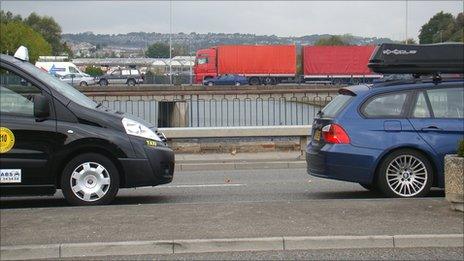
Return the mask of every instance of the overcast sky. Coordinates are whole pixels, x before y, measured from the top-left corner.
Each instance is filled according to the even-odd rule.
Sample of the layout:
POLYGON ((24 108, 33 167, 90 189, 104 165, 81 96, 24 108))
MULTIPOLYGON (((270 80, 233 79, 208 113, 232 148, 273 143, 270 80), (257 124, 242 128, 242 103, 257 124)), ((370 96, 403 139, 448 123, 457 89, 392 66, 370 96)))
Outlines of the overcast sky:
MULTIPOLYGON (((231 33, 248 33, 284 36, 299 36, 313 34, 342 34, 349 33, 354 35, 374 37, 387 37, 397 40, 404 39, 406 28, 406 1, 173 1, 172 5, 173 21, 173 32, 198 33, 218 32, 231 33)), ((96 33, 107 33, 112 34, 143 31, 169 33, 169 1, 10 1, 0 0, 2 10, 26 16, 33 12, 54 17, 65 33, 73 33, 89 31, 96 33)), ((425 23, 436 13, 440 11, 448 12, 454 15, 463 11, 464 0, 446 1, 413 1, 408 1, 408 37, 417 38, 420 27, 425 23)))

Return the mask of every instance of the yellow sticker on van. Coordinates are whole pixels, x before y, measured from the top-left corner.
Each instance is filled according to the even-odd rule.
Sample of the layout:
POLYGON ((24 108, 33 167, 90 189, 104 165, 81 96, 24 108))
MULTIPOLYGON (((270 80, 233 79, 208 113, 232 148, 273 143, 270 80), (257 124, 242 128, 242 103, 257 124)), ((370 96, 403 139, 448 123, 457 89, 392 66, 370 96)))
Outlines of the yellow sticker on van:
POLYGON ((13 132, 9 129, 5 127, 0 127, 0 153, 6 153, 12 149, 15 143, 15 138, 13 132))

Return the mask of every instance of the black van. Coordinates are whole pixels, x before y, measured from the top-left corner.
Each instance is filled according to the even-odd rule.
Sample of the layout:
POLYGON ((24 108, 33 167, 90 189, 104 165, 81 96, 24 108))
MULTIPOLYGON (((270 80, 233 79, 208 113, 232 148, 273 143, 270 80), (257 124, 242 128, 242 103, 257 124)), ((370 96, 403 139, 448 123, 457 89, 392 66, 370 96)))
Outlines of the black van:
POLYGON ((35 195, 52 195, 60 188, 68 202, 74 205, 88 205, 107 204, 112 201, 120 188, 130 188, 144 186, 153 186, 172 182, 175 162, 173 151, 167 146, 165 137, 151 124, 121 112, 111 110, 93 101, 69 85, 44 72, 28 62, 28 56, 26 47, 20 47, 14 56, 0 55, 0 196, 35 195))

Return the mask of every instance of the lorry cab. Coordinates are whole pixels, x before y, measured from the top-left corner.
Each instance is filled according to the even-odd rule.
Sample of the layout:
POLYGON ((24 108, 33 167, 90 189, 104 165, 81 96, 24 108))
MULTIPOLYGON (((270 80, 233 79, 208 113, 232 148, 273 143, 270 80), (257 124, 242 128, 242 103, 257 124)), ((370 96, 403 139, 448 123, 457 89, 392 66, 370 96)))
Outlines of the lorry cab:
POLYGON ((216 77, 218 75, 217 71, 216 62, 216 48, 211 48, 209 49, 202 49, 197 51, 196 56, 194 68, 193 68, 195 76, 195 83, 203 83, 204 80, 216 77))
POLYGON ((0 196, 33 195, 52 195, 60 188, 67 201, 74 205, 85 205, 108 204, 114 199, 119 189, 146 186, 154 186, 171 182, 173 178, 174 164, 174 152, 167 146, 165 137, 152 124, 124 113, 110 110, 88 98, 71 86, 48 74, 28 62, 27 48, 20 47, 14 57, 0 54, 0 196))

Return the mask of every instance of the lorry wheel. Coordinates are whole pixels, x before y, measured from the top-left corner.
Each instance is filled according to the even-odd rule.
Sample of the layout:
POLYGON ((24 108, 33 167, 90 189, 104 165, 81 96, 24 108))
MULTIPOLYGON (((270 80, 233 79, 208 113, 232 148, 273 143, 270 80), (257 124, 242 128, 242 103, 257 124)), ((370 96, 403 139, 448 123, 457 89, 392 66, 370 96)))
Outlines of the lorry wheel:
POLYGON ((61 178, 61 187, 63 194, 68 202, 73 205, 97 205, 108 204, 113 200, 117 193, 119 188, 119 174, 117 169, 111 160, 102 155, 94 153, 86 153, 78 156, 71 160, 64 168, 61 178))
POLYGON ((391 153, 383 160, 377 172, 377 185, 381 192, 390 197, 421 197, 426 195, 429 191, 433 182, 433 169, 428 159, 422 154, 414 150, 408 149, 402 149, 391 153))
POLYGON ((84 81, 79 84, 81 86, 88 86, 87 82, 84 81))
POLYGON ((105 79, 103 79, 99 81, 99 85, 102 86, 107 86, 108 85, 108 81, 105 79))
POLYGON ((127 84, 129 86, 135 86, 136 84, 135 80, 133 79, 128 79, 127 84))
POLYGON ((259 85, 260 83, 260 82, 259 78, 255 77, 254 77, 250 79, 249 82, 250 85, 259 85))

